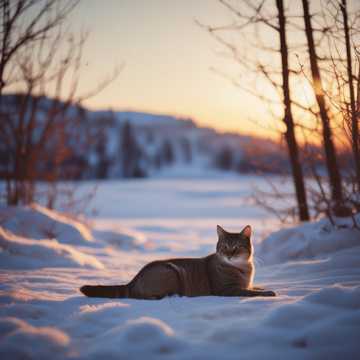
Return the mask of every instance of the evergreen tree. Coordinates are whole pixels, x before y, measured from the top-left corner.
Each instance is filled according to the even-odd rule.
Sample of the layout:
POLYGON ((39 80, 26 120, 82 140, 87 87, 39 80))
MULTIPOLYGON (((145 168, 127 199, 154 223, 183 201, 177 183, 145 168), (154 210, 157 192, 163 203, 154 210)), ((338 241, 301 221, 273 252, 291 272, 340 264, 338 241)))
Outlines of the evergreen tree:
POLYGON ((129 121, 126 121, 122 129, 121 153, 122 161, 122 169, 124 177, 129 178, 134 176, 134 172, 138 165, 139 151, 137 143, 133 133, 133 129, 129 121))
POLYGON ((170 141, 169 140, 165 140, 163 144, 162 151, 163 155, 164 163, 169 164, 173 163, 175 159, 173 147, 170 141))
POLYGON ((223 170, 228 170, 232 169, 233 165, 233 153, 230 147, 223 147, 219 152, 216 157, 215 162, 216 167, 217 167, 223 170))
POLYGON ((192 150, 190 142, 187 138, 183 137, 181 141, 181 146, 184 154, 185 162, 190 163, 192 160, 192 150))
POLYGON ((140 146, 137 142, 134 133, 133 128, 128 120, 126 121, 122 129, 121 153, 122 161, 122 165, 123 175, 125 178, 140 177, 146 177, 147 173, 141 165, 141 162, 143 158, 143 154, 142 150, 140 146))

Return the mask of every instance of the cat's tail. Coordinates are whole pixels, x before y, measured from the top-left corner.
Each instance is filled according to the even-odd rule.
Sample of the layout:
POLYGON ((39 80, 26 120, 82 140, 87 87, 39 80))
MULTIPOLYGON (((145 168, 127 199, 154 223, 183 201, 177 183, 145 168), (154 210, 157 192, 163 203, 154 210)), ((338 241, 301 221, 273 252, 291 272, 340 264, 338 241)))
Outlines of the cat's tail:
POLYGON ((81 292, 85 295, 89 297, 112 298, 128 298, 129 296, 129 290, 127 285, 123 285, 105 286, 99 285, 93 286, 89 285, 85 285, 80 288, 81 292))

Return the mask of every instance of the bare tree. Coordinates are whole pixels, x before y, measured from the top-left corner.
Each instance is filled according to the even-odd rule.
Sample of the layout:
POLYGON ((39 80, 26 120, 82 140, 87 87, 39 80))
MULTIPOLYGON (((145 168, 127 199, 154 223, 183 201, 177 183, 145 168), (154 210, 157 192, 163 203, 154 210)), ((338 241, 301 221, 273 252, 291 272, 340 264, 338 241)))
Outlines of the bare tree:
POLYGON ((55 188, 61 172, 61 165, 72 156, 71 141, 80 147, 85 138, 79 127, 84 115, 80 106, 81 102, 99 92, 117 76, 118 69, 95 88, 84 94, 78 95, 79 73, 81 65, 82 51, 87 35, 82 34, 76 39, 70 31, 63 31, 63 26, 69 13, 74 9, 79 1, 43 0, 29 0, 7 1, 0 1, 1 39, 2 51, 0 61, 0 114, 1 118, 0 138, 4 143, 10 156, 7 168, 1 174, 6 180, 6 196, 8 205, 26 204, 35 200, 35 187, 37 179, 45 180, 49 185, 48 206, 53 206, 57 192, 55 188), (3 90, 15 85, 22 92, 15 96, 5 96, 3 90))
POLYGON ((44 39, 51 31, 61 25, 69 14, 77 5, 79 0, 64 1, 54 0, 19 0, 15 1, 5 0, 0 0, 0 14, 1 18, 0 29, 1 42, 0 67, 0 96, 3 92, 3 90, 14 82, 18 80, 15 74, 16 66, 12 61, 16 55, 20 53, 26 47, 44 39), (25 21, 30 13, 31 18, 25 21))
POLYGON ((350 39, 350 34, 348 17, 347 2, 346 0, 341 0, 340 7, 342 13, 343 19, 344 32, 346 51, 347 72, 349 93, 350 97, 350 108, 352 144, 352 148, 355 166, 357 185, 357 191, 360 192, 360 160, 359 137, 359 127, 358 123, 359 119, 359 109, 357 109, 356 102, 354 86, 354 79, 352 67, 352 55, 350 39))
MULTIPOLYGON (((286 141, 291 168, 292 177, 294 185, 298 212, 298 217, 300 221, 306 221, 310 218, 309 214, 305 184, 300 158, 298 145, 295 132, 295 124, 292 112, 292 103, 290 87, 290 69, 288 57, 288 48, 286 36, 286 19, 283 0, 275 0, 277 11, 276 16, 266 14, 264 1, 256 2, 246 0, 242 0, 241 4, 247 11, 242 11, 235 7, 229 2, 225 0, 219 0, 219 2, 236 15, 241 22, 230 26, 212 27, 206 27, 210 34, 214 36, 221 44, 226 46, 232 53, 238 62, 255 73, 259 74, 267 80, 275 90, 281 99, 284 112, 282 120, 286 128, 284 135, 286 141), (275 31, 280 43, 280 49, 275 49, 262 45, 259 40, 255 46, 259 49, 272 53, 276 52, 280 54, 281 64, 281 83, 278 79, 279 74, 277 69, 271 69, 256 58, 246 62, 246 59, 240 59, 238 55, 238 48, 233 44, 223 39, 218 33, 228 30, 234 30, 240 32, 251 26, 254 28, 259 24, 271 31, 275 31), (277 24, 272 20, 277 19, 277 24)), ((248 91, 265 102, 272 102, 261 93, 254 93, 252 90, 248 91)))
POLYGON ((286 125, 285 137, 288 145, 289 157, 292 169, 293 179, 295 186, 297 200, 299 213, 299 219, 302 221, 309 221, 309 211, 308 209, 304 178, 300 161, 298 146, 295 135, 295 129, 291 106, 290 86, 289 79, 290 72, 288 58, 288 49, 286 35, 286 17, 285 17, 283 0, 276 0, 276 4, 278 12, 278 19, 279 25, 278 29, 280 40, 280 52, 281 56, 283 89, 284 117, 284 122, 286 125))
MULTIPOLYGON (((307 219, 305 208, 315 217, 325 215, 332 219, 336 216, 347 216, 359 210, 359 176, 360 172, 359 159, 360 69, 360 54, 358 44, 358 38, 360 34, 358 3, 354 2, 348 11, 346 0, 331 0, 312 2, 318 8, 311 14, 308 0, 299 1, 300 9, 283 0, 267 1, 261 0, 257 1, 243 0, 236 2, 228 0, 218 0, 233 16, 233 23, 217 26, 201 26, 207 30, 214 39, 227 49, 232 57, 242 68, 241 80, 217 71, 240 88, 261 100, 264 106, 269 109, 274 119, 279 119, 279 103, 283 109, 282 122, 285 126, 285 131, 280 130, 286 142, 295 188, 298 218, 307 219), (252 73, 255 79, 265 79, 270 86, 269 91, 264 91, 264 81, 260 89, 255 81, 249 85, 246 81, 252 73), (273 37, 267 36, 271 31, 279 40, 279 48, 273 46, 273 37), (280 54, 281 63, 276 65, 276 54, 280 54), (304 171, 309 179, 305 188, 304 171), (236 32, 236 37, 227 36, 229 32, 236 32), (302 139, 302 146, 298 144, 297 137, 302 139), (321 170, 323 167, 327 170, 325 175, 321 170), (351 152, 355 162, 351 163, 351 152), (238 44, 236 38, 241 38, 238 44)), ((281 208, 281 218, 295 213, 281 208)), ((260 195, 262 205, 266 201, 263 191, 260 195)), ((272 188, 273 193, 278 196, 280 192, 272 188)), ((255 121, 260 126, 265 127, 263 122, 255 121)), ((268 193, 270 203, 272 198, 268 193)))
POLYGON ((337 158, 329 116, 325 98, 325 92, 323 86, 321 75, 318 63, 318 59, 313 32, 314 34, 308 0, 302 0, 303 10, 303 15, 310 65, 312 80, 312 84, 319 109, 320 118, 322 123, 322 135, 325 154, 326 165, 331 189, 334 213, 339 216, 348 214, 344 205, 341 176, 340 170, 338 164, 337 158))

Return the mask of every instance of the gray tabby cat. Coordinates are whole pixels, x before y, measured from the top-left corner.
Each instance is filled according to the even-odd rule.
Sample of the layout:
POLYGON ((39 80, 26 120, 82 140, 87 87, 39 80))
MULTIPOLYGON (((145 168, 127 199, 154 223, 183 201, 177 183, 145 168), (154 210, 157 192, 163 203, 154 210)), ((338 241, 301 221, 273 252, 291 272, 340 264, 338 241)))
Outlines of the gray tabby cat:
POLYGON ((160 299, 166 296, 176 295, 193 297, 214 295, 219 296, 275 296, 274 291, 266 291, 260 288, 254 288, 252 283, 254 275, 253 248, 251 241, 251 227, 247 226, 239 233, 229 233, 218 225, 217 229, 218 237, 216 252, 203 258, 180 258, 155 261, 144 266, 136 276, 127 285, 103 286, 93 286, 85 285, 79 289, 85 295, 91 297, 122 298, 149 299, 160 299))

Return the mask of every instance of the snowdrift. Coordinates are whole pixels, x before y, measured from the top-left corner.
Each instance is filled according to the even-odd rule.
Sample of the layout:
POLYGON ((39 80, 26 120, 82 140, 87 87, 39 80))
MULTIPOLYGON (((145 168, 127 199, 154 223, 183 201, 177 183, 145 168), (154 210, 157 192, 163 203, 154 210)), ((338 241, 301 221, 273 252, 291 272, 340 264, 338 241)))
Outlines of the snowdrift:
POLYGON ((94 228, 93 233, 95 238, 109 245, 114 248, 124 250, 140 249, 144 249, 151 245, 144 235, 139 232, 117 225, 116 226, 107 224, 106 223, 99 224, 94 228))
POLYGON ((121 348, 121 353, 125 354, 128 359, 139 359, 145 356, 151 358, 161 356, 177 355, 183 348, 180 340, 176 338, 173 329, 164 322, 158 319, 144 316, 136 319, 129 320, 124 324, 113 328, 105 332, 98 338, 99 342, 95 342, 88 350, 89 354, 92 359, 103 358, 109 358, 119 353, 118 349, 121 348))
MULTIPOLYGON (((316 257, 329 255, 338 251, 355 247, 360 247, 360 229, 354 229, 352 219, 347 218, 345 219, 336 219, 336 225, 332 225, 327 218, 314 223, 306 223, 300 226, 284 229, 273 233, 260 244, 257 252, 266 263, 271 264, 279 263, 287 261, 316 258, 316 257)), ((360 225, 360 214, 354 218, 360 225)), ((356 252, 360 251, 357 248, 356 252)))
POLYGON ((0 354, 1 359, 47 359, 51 356, 52 359, 62 358, 68 354, 68 346, 70 342, 68 335, 58 329, 51 327, 35 327, 22 320, 10 317, 0 319, 0 337, 1 339, 0 354))
POLYGON ((239 200, 247 194, 231 195, 219 191, 219 187, 229 190, 230 180, 222 178, 220 186, 217 179, 207 183, 199 179, 198 187, 204 191, 193 189, 194 181, 188 186, 196 196, 189 196, 189 191, 180 182, 169 180, 154 185, 154 180, 128 184, 107 183, 108 197, 97 195, 104 207, 103 218, 96 221, 94 233, 89 233, 60 215, 38 207, 20 208, 19 216, 13 208, 11 217, 5 209, 1 210, 0 233, 0 358, 123 359, 132 358, 211 359, 355 359, 360 352, 360 231, 351 227, 351 219, 338 220, 335 227, 325 220, 284 229, 274 233, 261 242, 257 239, 263 231, 276 228, 271 218, 268 229, 263 225, 259 213, 239 200), (216 238, 214 226, 219 218, 226 227, 234 228, 247 223, 254 226, 255 254, 262 259, 256 269, 255 284, 276 291, 279 296, 271 298, 203 297, 193 298, 173 297, 155 301, 128 299, 104 299, 86 298, 79 293, 79 286, 86 284, 120 284, 129 281, 143 265, 155 259, 185 256, 202 256, 214 250, 216 238), (32 223, 39 216, 46 223, 55 222, 57 230, 68 229, 51 236, 51 232, 38 230, 32 223), (187 207, 175 213, 166 204, 171 203, 180 206, 182 201, 187 207), (30 219, 30 225, 20 229, 20 218, 30 219), (151 218, 155 210, 148 205, 157 203, 157 214, 151 218), (121 200, 130 207, 114 207, 121 200))
POLYGON ((24 269, 50 267, 86 267, 98 269, 104 268, 101 262, 91 255, 84 253, 84 246, 94 244, 91 231, 83 224, 67 217, 57 212, 47 209, 36 204, 29 206, 10 207, 0 209, 0 268, 24 269), (83 249, 77 249, 75 245, 83 245, 83 249))
POLYGON ((103 265, 95 256, 86 254, 94 252, 94 248, 103 248, 110 247, 121 250, 143 249, 149 245, 145 236, 139 232, 116 225, 99 224, 94 230, 96 241, 94 239, 93 232, 85 225, 58 212, 47 209, 37 204, 33 204, 29 206, 0 208, 0 257, 1 261, 0 268, 19 268, 24 269, 48 267, 88 267, 98 269, 104 269, 103 265))
POLYGON ((0 227, 0 268, 4 269, 9 268, 21 269, 28 268, 51 267, 77 267, 82 266, 100 269, 104 267, 101 262, 97 260, 95 256, 87 255, 69 245, 61 244, 56 239, 41 239, 41 241, 18 236, 0 227))
POLYGON ((30 206, 8 207, 0 209, 0 226, 16 235, 38 240, 45 239, 57 239, 57 242, 69 244, 87 244, 93 241, 91 231, 83 224, 55 211, 47 209, 37 204, 33 204, 30 206))
MULTIPOLYGON (((350 288, 335 285, 310 294, 300 299, 289 298, 285 301, 280 299, 268 305, 268 310, 258 321, 242 321, 241 316, 234 314, 232 322, 225 328, 220 328, 211 335, 211 339, 219 345, 222 340, 227 344, 227 348, 233 350, 233 354, 227 357, 231 359, 239 358, 234 354, 241 354, 241 358, 248 359, 352 359, 359 352, 358 336, 360 328, 360 287, 350 288)), ((246 300, 239 306, 238 311, 256 311, 256 306, 260 313, 265 304, 258 300, 246 300)))

